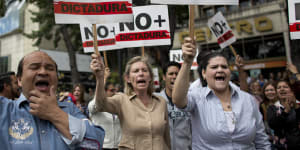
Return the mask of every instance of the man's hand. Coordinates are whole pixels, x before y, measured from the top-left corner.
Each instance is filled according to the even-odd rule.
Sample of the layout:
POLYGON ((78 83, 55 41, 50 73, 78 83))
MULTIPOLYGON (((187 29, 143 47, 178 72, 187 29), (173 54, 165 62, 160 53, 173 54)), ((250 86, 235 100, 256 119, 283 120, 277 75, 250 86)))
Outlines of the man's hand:
POLYGON ((296 66, 291 63, 287 63, 287 69, 293 73, 293 74, 297 74, 298 72, 297 68, 296 67, 296 66))
POLYGON ((95 75, 97 80, 100 80, 102 77, 102 81, 103 80, 105 69, 105 65, 104 67, 103 60, 100 58, 102 57, 96 54, 92 54, 91 56, 92 58, 92 62, 91 60, 90 67, 91 69, 95 75))
POLYGON ((29 112, 33 115, 41 119, 46 120, 52 121, 55 117, 58 112, 61 111, 62 111, 59 107, 57 101, 55 93, 55 89, 54 86, 51 86, 50 91, 50 95, 48 95, 37 90, 34 90, 30 91, 29 96, 29 100, 30 102, 29 107, 30 105, 30 110, 29 112))
POLYGON ((185 63, 186 62, 188 64, 192 64, 195 56, 196 55, 196 51, 195 40, 192 40, 190 37, 186 37, 184 40, 184 42, 182 46, 183 58, 185 63))

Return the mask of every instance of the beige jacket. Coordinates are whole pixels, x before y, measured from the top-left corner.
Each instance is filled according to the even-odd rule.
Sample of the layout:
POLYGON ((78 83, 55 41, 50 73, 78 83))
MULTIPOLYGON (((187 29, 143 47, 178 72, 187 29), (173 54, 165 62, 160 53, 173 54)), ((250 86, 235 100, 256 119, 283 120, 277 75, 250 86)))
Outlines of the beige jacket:
POLYGON ((112 97, 108 97, 102 102, 101 106, 96 106, 96 109, 103 112, 108 112, 119 115, 120 122, 122 133, 122 137, 119 146, 119 150, 170 150, 170 137, 168 119, 168 115, 166 101, 161 97, 156 96, 152 95, 153 102, 151 107, 147 108, 136 95, 129 96, 122 93, 118 93, 112 97))

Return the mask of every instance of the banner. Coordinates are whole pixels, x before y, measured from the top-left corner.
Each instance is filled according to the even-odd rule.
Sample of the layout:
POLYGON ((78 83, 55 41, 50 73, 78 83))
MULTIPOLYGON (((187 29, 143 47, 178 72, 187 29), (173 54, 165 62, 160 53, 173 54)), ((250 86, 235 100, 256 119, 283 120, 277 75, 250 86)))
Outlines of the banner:
MULTIPOLYGON (((174 61, 179 63, 182 64, 183 62, 182 50, 180 49, 178 50, 170 50, 170 55, 169 53, 170 57, 170 61, 174 61)), ((197 48, 197 53, 193 61, 193 63, 191 69, 192 70, 196 70, 198 66, 197 62, 198 50, 197 48)))
POLYGON ((219 44, 222 49, 228 46, 236 41, 236 37, 233 34, 233 33, 226 20, 223 16, 221 12, 218 12, 217 14, 210 19, 208 21, 208 26, 213 34, 215 35, 219 44))
POLYGON ((132 11, 132 0, 54 0, 53 5, 54 5, 55 21, 58 24, 98 24, 124 22, 130 22, 133 20, 132 11))
MULTIPOLYGON (((149 6, 133 7, 134 18, 134 22, 126 22, 115 24, 97 24, 98 50, 101 51, 119 49, 123 48, 136 47, 150 46, 167 45, 171 45, 170 36, 168 10, 166 5, 153 5, 149 6)), ((92 25, 81 24, 80 27, 83 44, 84 52, 93 52, 93 42, 92 25)))
POLYGON ((239 1, 237 0, 151 0, 151 3, 162 4, 167 4, 184 5, 238 5, 239 3, 239 1))
POLYGON ((300 39, 300 0, 288 0, 289 22, 290 37, 292 40, 295 39, 300 39))

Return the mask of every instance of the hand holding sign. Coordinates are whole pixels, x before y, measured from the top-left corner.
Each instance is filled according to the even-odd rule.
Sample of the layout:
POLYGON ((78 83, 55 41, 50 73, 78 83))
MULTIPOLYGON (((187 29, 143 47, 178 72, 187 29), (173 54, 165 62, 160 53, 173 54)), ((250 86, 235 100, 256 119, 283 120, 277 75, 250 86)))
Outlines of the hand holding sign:
POLYGON ((193 63, 194 58, 196 54, 196 49, 195 40, 193 40, 189 37, 186 37, 184 40, 184 42, 182 46, 183 58, 185 63, 192 65, 193 63))

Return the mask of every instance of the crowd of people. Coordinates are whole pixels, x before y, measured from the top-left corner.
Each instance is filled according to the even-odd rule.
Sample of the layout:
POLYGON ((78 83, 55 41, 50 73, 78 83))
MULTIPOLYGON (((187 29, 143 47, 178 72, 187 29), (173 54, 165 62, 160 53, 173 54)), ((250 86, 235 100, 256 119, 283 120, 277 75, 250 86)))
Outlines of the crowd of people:
POLYGON ((95 91, 89 89, 90 93, 85 95, 84 87, 80 84, 74 85, 73 91, 57 93, 58 80, 57 73, 57 66, 53 59, 45 53, 40 51, 33 52, 23 57, 18 66, 17 74, 11 72, 0 74, 0 118, 1 130, 0 144, 4 145, 3 149, 42 149, 46 147, 50 149, 85 149, 124 150, 177 150, 230 149, 253 150, 251 149, 291 150, 300 148, 300 101, 299 103, 300 74, 294 64, 288 63, 286 72, 281 74, 270 73, 269 79, 265 79, 262 74, 256 78, 248 78, 246 72, 243 68, 243 59, 237 55, 235 63, 238 72, 239 80, 231 81, 231 72, 227 58, 222 52, 216 52, 200 51, 197 57, 199 79, 190 83, 190 72, 196 52, 196 46, 194 40, 186 37, 182 46, 184 62, 180 64, 176 62, 170 62, 162 66, 164 87, 160 92, 154 92, 154 77, 151 66, 147 58, 139 56, 133 57, 127 62, 124 74, 124 90, 118 90, 116 85, 107 80, 110 75, 110 70, 104 66, 101 56, 95 54, 91 55, 92 59, 90 67, 96 78, 96 84, 95 91))

